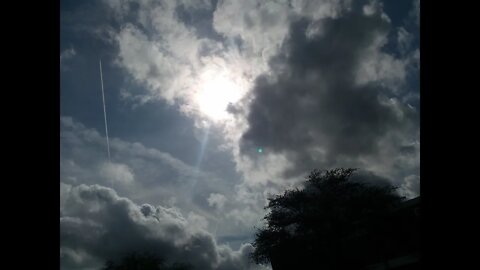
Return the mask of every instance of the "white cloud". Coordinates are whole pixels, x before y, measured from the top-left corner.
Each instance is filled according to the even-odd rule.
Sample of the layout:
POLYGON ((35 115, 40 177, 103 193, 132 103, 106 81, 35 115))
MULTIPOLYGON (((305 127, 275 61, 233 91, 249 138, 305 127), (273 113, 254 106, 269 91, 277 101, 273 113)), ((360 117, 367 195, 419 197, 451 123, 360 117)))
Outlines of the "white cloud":
POLYGON ((217 193, 211 193, 207 199, 209 206, 216 208, 214 209, 222 210, 227 200, 227 199, 224 195, 217 193))
POLYGON ((351 8, 352 0, 326 0, 322 1, 312 0, 293 0, 291 4, 294 11, 299 15, 308 18, 312 20, 318 20, 328 18, 335 18, 340 17, 343 13, 351 8))
POLYGON ((72 58, 76 55, 76 52, 74 48, 72 47, 73 48, 66 49, 60 53, 60 64, 61 62, 66 60, 72 58))
POLYGON ((264 215, 263 211, 254 211, 256 210, 249 208, 251 207, 247 207, 242 209, 237 208, 233 210, 227 214, 227 217, 233 219, 237 224, 241 224, 245 226, 250 226, 257 225, 261 223, 261 220, 264 215))
POLYGON ((249 55, 253 55, 261 58, 266 59, 274 54, 288 31, 289 15, 288 1, 267 1, 250 0, 246 1, 220 1, 214 14, 213 25, 216 31, 230 38, 240 37, 243 43, 242 48, 249 55))
POLYGON ((381 10, 381 7, 379 1, 375 0, 370 0, 369 3, 363 6, 363 13, 367 16, 371 16, 376 13, 380 10, 381 10))
POLYGON ((126 252, 140 252, 146 249, 172 261, 190 262, 198 269, 259 269, 248 262, 248 252, 252 250, 250 245, 245 245, 238 251, 234 251, 226 246, 218 245, 212 235, 205 230, 206 220, 201 216, 191 213, 185 218, 179 209, 160 206, 139 205, 127 198, 118 196, 112 189, 96 185, 81 185, 72 187, 64 193, 64 215, 60 218, 61 256, 71 258, 62 262, 65 268, 88 266, 93 262, 103 262, 108 259, 117 259, 126 252), (144 211, 147 207, 151 211, 144 211))
POLYGON ((390 89, 395 90, 402 86, 405 81, 407 72, 408 58, 402 59, 397 58, 387 53, 382 52, 381 48, 387 43, 387 32, 382 33, 377 35, 374 42, 365 50, 362 57, 363 59, 357 69, 356 80, 359 85, 363 85, 369 83, 378 83, 390 89))
POLYGON ((188 223, 191 224, 192 228, 192 230, 199 231, 206 231, 208 228, 209 223, 208 222, 206 218, 193 212, 189 212, 187 218, 188 223))
POLYGON ((72 47, 68 49, 66 49, 60 53, 60 66, 61 70, 69 70, 69 68, 66 62, 71 59, 77 54, 74 48, 72 47))
POLYGON ((400 192, 405 196, 408 198, 413 198, 419 196, 420 196, 420 177, 417 175, 410 175, 406 177, 405 176, 404 182, 400 187, 400 192))
POLYGON ((166 101, 170 104, 179 104, 182 112, 193 117, 198 121, 206 117, 198 101, 198 97, 206 86, 205 76, 209 73, 218 74, 224 74, 226 79, 237 88, 235 95, 240 97, 245 93, 248 86, 242 74, 252 77, 252 66, 234 49, 228 52, 224 50, 224 45, 215 41, 197 37, 195 33, 175 17, 173 2, 167 2, 170 4, 152 5, 141 5, 140 21, 135 25, 127 22, 116 35, 116 39, 119 49, 117 63, 122 67, 139 83, 146 86, 148 92, 147 96, 140 96, 125 89, 121 92, 123 97, 141 102, 161 99, 166 101), (150 29, 151 33, 147 33, 142 29, 150 29))
POLYGON ((183 64, 177 59, 167 54, 162 52, 162 48, 149 40, 147 36, 134 26, 130 24, 123 28, 117 37, 119 48, 119 61, 122 66, 127 69, 132 76, 140 83, 147 85, 154 98, 162 98, 171 103, 177 98, 182 96, 181 92, 185 90, 186 84, 190 75, 189 67, 183 64))
POLYGON ((397 41, 400 53, 403 54, 404 54, 408 51, 413 39, 413 35, 407 31, 403 27, 399 27, 397 33, 397 41))
POLYGON ((100 170, 100 174, 107 179, 113 182, 118 182, 122 184, 131 184, 134 180, 134 175, 130 167, 124 164, 109 162, 107 162, 102 164, 100 170))

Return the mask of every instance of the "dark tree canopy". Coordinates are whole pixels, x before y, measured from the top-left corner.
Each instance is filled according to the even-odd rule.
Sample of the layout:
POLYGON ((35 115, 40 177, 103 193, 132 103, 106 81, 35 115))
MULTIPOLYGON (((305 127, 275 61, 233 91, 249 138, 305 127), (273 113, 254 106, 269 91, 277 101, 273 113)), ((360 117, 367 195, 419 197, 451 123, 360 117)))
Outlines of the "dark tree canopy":
POLYGON ((117 264, 110 260, 106 262, 102 269, 103 270, 190 270, 194 268, 189 264, 179 263, 177 262, 170 265, 166 264, 164 259, 158 256, 152 254, 146 253, 130 253, 122 258, 117 264))
POLYGON ((314 265, 320 269, 352 269, 364 264, 369 252, 378 252, 388 239, 388 232, 394 229, 394 223, 391 216, 392 210, 402 202, 404 198, 396 194, 395 187, 388 185, 381 186, 351 180, 351 176, 355 173, 355 169, 335 169, 326 171, 314 170, 307 178, 304 189, 287 190, 282 194, 269 199, 269 204, 265 207, 270 211, 265 215, 266 226, 257 231, 253 245, 255 250, 251 257, 257 263, 264 263, 271 262, 274 269, 280 269, 279 264, 286 269, 305 269, 301 266, 314 265))

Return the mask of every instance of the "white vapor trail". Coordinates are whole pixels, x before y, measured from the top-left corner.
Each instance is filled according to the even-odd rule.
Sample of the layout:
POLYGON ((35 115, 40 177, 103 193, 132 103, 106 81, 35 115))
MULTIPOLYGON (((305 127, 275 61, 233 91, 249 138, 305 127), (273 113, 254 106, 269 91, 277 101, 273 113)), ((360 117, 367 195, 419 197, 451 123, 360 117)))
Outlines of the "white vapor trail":
POLYGON ((107 145, 108 158, 110 162, 110 158, 109 141, 108 132, 107 121, 106 110, 104 93, 103 78, 102 69, 101 60, 99 61, 100 65, 100 69, 101 85, 102 95, 103 105, 104 117, 105 125, 105 129, 107 145))

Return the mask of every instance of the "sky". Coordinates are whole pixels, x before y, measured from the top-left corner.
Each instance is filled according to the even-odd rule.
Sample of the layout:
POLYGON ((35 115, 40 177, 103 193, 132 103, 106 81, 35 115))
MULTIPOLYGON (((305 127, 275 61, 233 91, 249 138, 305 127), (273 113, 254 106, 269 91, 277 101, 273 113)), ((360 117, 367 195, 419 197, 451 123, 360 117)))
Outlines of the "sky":
POLYGON ((420 166, 419 1, 307 0, 246 0, 242 1, 202 0, 155 1, 151 0, 62 0, 60 8, 60 257, 61 269, 97 269, 108 259, 116 259, 131 251, 150 251, 173 261, 189 262, 198 269, 270 269, 270 265, 255 265, 248 261, 256 228, 262 227, 268 198, 289 188, 300 187, 310 170, 343 167, 359 168, 358 175, 369 181, 385 181, 397 186, 400 194, 409 198, 419 196, 420 166), (109 145, 106 136, 100 72, 101 60, 109 145))

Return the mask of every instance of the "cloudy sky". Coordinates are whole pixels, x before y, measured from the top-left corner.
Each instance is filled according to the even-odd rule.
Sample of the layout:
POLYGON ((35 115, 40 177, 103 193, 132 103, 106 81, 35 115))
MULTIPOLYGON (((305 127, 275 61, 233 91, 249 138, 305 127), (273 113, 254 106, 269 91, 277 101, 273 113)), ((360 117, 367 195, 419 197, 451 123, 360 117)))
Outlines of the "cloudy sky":
POLYGON ((60 18, 60 71, 61 75, 60 160, 60 256, 62 269, 98 269, 106 259, 115 259, 126 252, 148 250, 173 261, 191 262, 197 269, 270 269, 250 264, 248 259, 255 228, 261 226, 267 197, 300 184, 313 168, 357 167, 364 177, 394 183, 402 195, 412 197, 419 196, 419 118, 419 66, 419 1, 305 0, 104 0, 88 1, 62 0, 60 18), (108 158, 99 63, 101 58, 110 152, 108 158))

